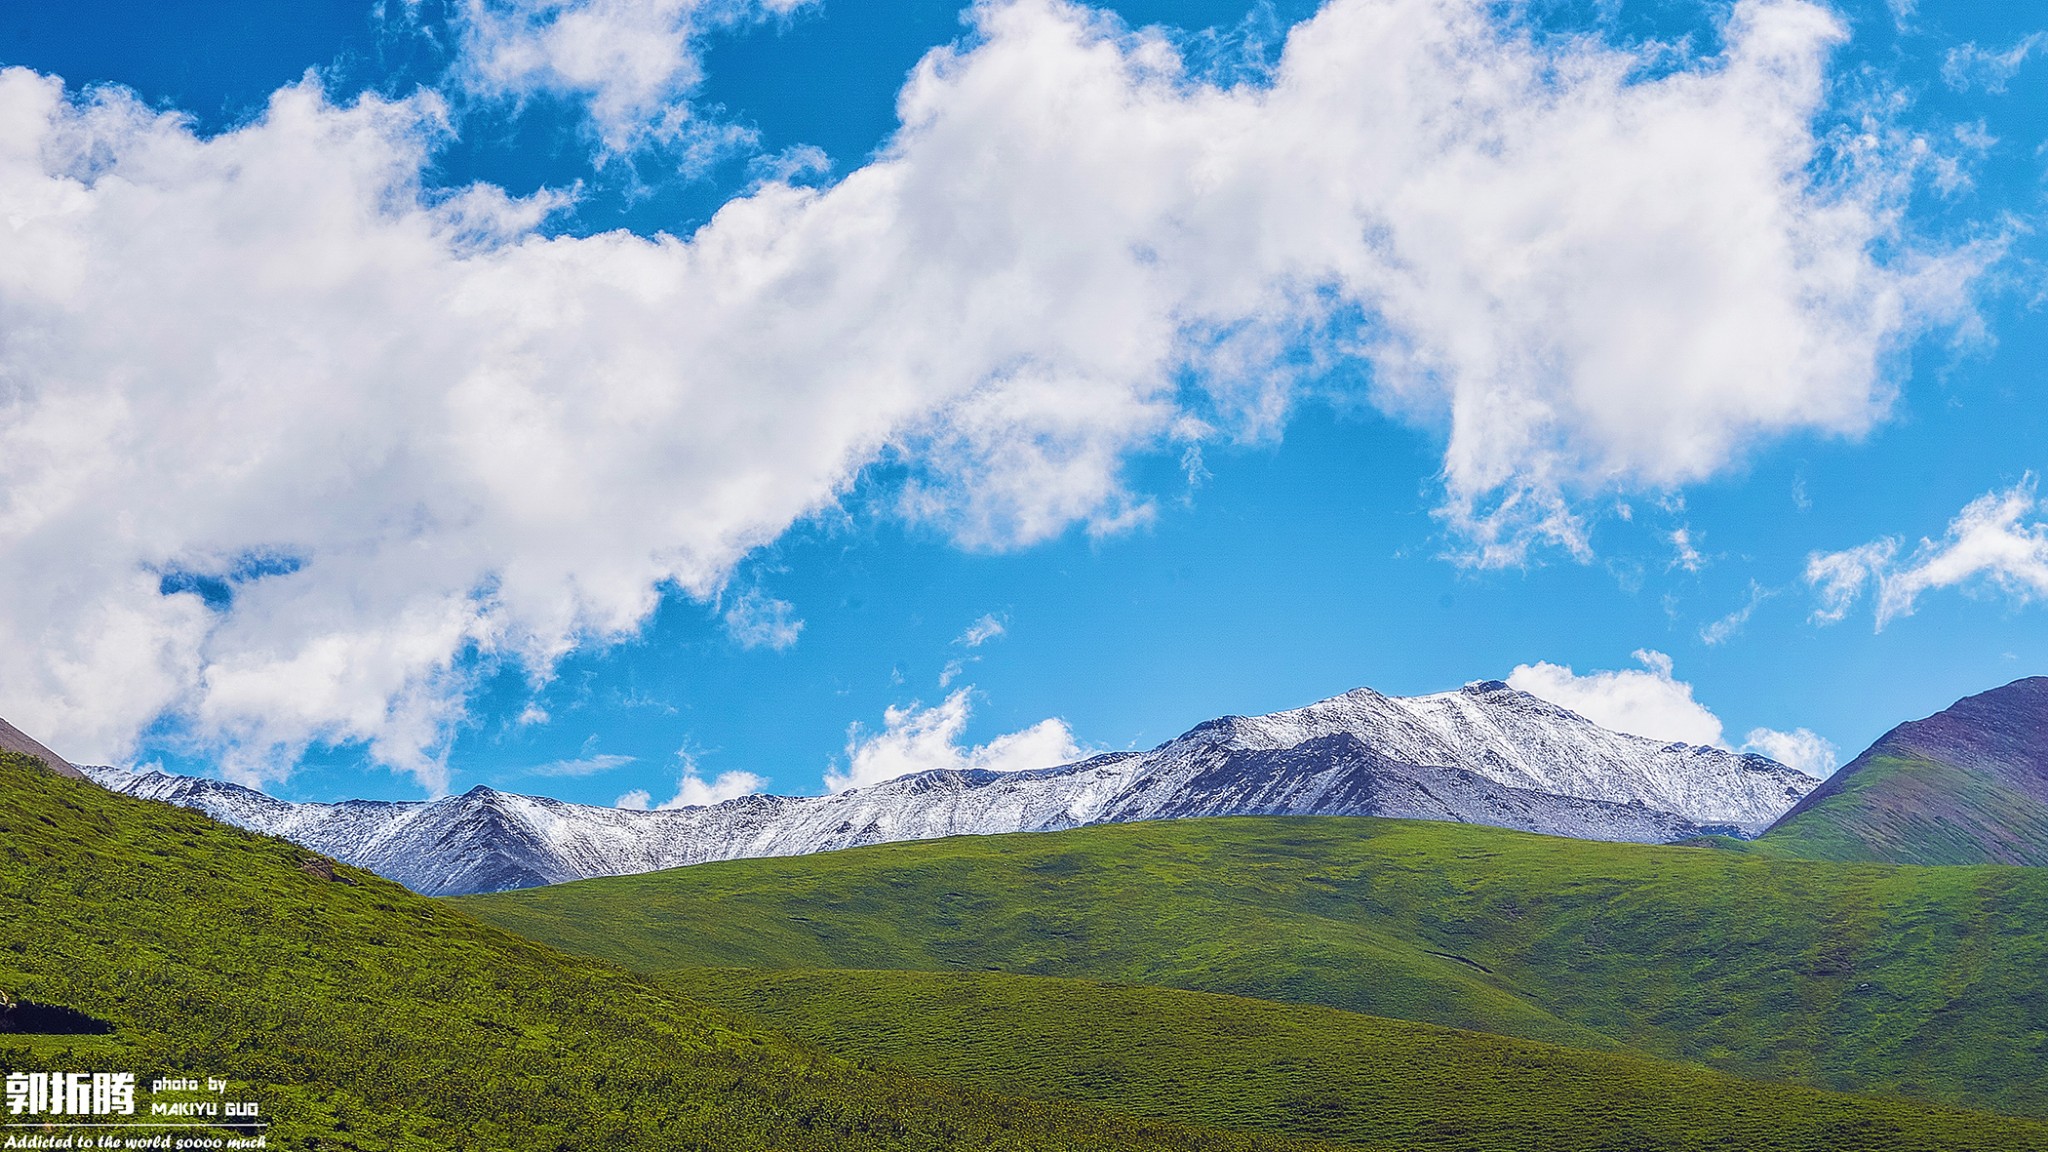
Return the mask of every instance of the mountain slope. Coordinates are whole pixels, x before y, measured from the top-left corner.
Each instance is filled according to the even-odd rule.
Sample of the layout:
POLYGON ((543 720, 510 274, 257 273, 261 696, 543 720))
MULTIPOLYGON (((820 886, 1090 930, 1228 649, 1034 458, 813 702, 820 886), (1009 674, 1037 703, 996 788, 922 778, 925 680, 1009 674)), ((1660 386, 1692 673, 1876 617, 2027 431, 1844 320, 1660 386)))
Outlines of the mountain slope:
POLYGON ((2048 871, 2015 867, 1911 868, 1789 860, 1706 848, 1605 844, 1430 822, 1335 818, 1234 818, 1107 825, 1056 833, 888 845, 820 856, 734 862, 455 900, 456 905, 526 935, 647 972, 698 967, 988 970, 1158 985, 1333 1007, 1590 1047, 1622 1045, 1735 1073, 2048 1117, 2048 871))
POLYGON ((435 895, 495 891, 597 876, 641 873, 713 860, 791 855, 950 835, 1056 830, 1096 823, 1240 814, 1367 815, 1471 822, 1594 839, 1664 843, 1710 832, 1754 834, 1816 784, 1811 778, 1764 758, 1616 733, 1496 681, 1449 693, 1398 700, 1364 689, 1286 713, 1212 720, 1149 752, 1108 754, 1070 765, 1025 772, 933 771, 827 797, 747 796, 715 806, 644 812, 594 807, 482 789, 427 803, 288 804, 239 786, 195 778, 90 768, 94 780, 119 791, 197 808, 221 820, 289 839, 435 895))
POLYGON ((10 752, 40 760, 52 771, 58 774, 76 779, 85 778, 80 770, 4 720, 0 718, 0 752, 10 752))
POLYGON ((1964 699, 1933 717, 1897 726, 1799 803, 1757 842, 1760 849, 1813 858, 1920 864, 1994 863, 2048 866, 2048 677, 2033 677, 1964 699))
POLYGON ((1988 1144, 2020 1150, 2048 1146, 2048 1123, 1934 1109, 1926 1105, 1753 1081, 1628 1053, 1594 1052, 1314 1007, 1153 987, 987 972, 953 973, 701 969, 672 972, 664 982, 694 997, 764 1020, 837 1053, 1000 1090, 1116 1108, 1144 1115, 1400 1148, 1504 1147, 1562 1152, 1638 1148, 1954 1149, 1988 1144))
POLYGON ((174 808, 116 796, 0 753, 0 991, 14 999, 87 1014, 114 1027, 106 1036, 0 1037, 0 1070, 97 1070, 226 1076, 237 1098, 260 1102, 270 1147, 290 1149, 444 1149, 843 1150, 1241 1150, 1295 1147, 1283 1141, 1134 1120, 1074 1106, 1053 1107, 857 1067, 611 968, 516 938, 391 883, 174 808))

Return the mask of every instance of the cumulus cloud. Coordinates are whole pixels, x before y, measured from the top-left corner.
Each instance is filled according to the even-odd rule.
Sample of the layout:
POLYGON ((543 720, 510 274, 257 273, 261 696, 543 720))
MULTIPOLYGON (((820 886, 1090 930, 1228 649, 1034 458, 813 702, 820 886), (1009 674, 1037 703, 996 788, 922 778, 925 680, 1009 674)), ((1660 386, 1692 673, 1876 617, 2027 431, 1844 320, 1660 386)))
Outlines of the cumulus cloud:
POLYGON ((1949 525, 1942 540, 1924 539, 1910 555, 1901 560, 1901 540, 1885 538, 1837 552, 1814 552, 1809 558, 1805 574, 1818 602, 1812 619, 1823 624, 1843 620, 1868 588, 1875 591, 1875 629, 1880 632, 1891 620, 1912 614, 1920 595, 1929 591, 1956 587, 2000 593, 2019 605, 2048 595, 2048 523, 2038 518, 2037 478, 2030 472, 2010 489, 1988 493, 1970 502, 1949 525))
MULTIPOLYGON (((632 633, 668 587, 709 601, 745 554, 835 501, 868 463, 900 464, 902 509, 975 548, 1019 548, 1068 530, 1123 531, 1153 514, 1122 476, 1131 452, 1275 432, 1307 365, 1365 362, 1386 409, 1447 430, 1442 515, 1467 560, 1512 564, 1537 540, 1584 552, 1577 495, 1635 485, 1669 488, 1720 470, 1756 438, 1795 430, 1858 433, 1886 412, 1888 352, 1961 302, 1975 254, 1919 255, 1899 224, 1909 162, 1876 130, 1841 157, 1822 157, 1814 125, 1839 21, 1802 0, 1743 0, 1729 18, 1723 55, 1645 76, 1636 56, 1584 39, 1537 39, 1482 0, 1336 0, 1292 32, 1271 75, 1227 88, 1191 79, 1167 41, 1058 0, 993 0, 974 9, 972 38, 926 56, 899 96, 902 128, 874 160, 825 188, 767 181, 688 236, 548 236, 539 227, 561 199, 422 183, 450 121, 434 95, 334 104, 312 79, 279 91, 258 120, 213 138, 115 91, 76 94, 20 68, 0 78, 0 674, 12 718, 92 759, 119 760, 145 727, 164 718, 241 780, 277 778, 311 742, 356 743, 435 790, 479 669, 510 662, 541 682, 565 652, 632 633)), ((522 0, 468 7, 479 76, 587 94, 601 122, 626 124, 693 83, 679 27, 701 27, 700 5, 522 0), (639 48, 578 29, 654 19, 649 63, 605 57, 639 48)))
POLYGON ((676 794, 669 800, 656 805, 650 792, 643 789, 630 790, 615 801, 615 807, 634 810, 665 809, 713 805, 742 796, 760 792, 767 783, 766 779, 753 773, 735 770, 721 773, 709 782, 703 779, 693 758, 685 754, 681 756, 683 767, 676 794))
MULTIPOLYGON (((1694 698, 1691 684, 1674 679, 1672 659, 1664 653, 1643 649, 1632 654, 1643 668, 1575 674, 1570 667, 1543 662, 1516 667, 1507 679, 1510 686, 1557 704, 1611 730, 1656 739, 1729 749, 1721 719, 1694 698)), ((1750 731, 1740 751, 1757 753, 1814 776, 1825 777, 1836 765, 1836 746, 1805 727, 1788 733, 1758 726, 1750 731)), ((1752 586, 1752 605, 1762 598, 1752 586)))
POLYGON ((1078 744, 1064 721, 1053 717, 979 745, 964 748, 961 743, 971 713, 970 688, 961 688, 933 707, 915 703, 886 709, 883 728, 876 733, 857 723, 848 728, 845 771, 828 771, 825 785, 834 792, 870 785, 914 773, 938 769, 981 769, 993 771, 1018 771, 1070 763, 1086 756, 1089 751, 1078 744))
POLYGON ((1817 778, 1827 778, 1838 765, 1838 749, 1833 743, 1802 726, 1789 733, 1763 728, 1750 730, 1742 750, 1755 752, 1817 778))
POLYGON ((693 116, 686 98, 703 78, 697 40, 709 28, 791 12, 807 0, 466 0, 455 11, 454 24, 460 50, 457 78, 469 92, 488 98, 517 100, 544 93, 582 99, 607 150, 623 153, 649 141, 713 150, 746 134, 730 125, 707 124, 693 116))
POLYGON ((789 602, 767 596, 757 590, 749 590, 737 597, 723 617, 728 634, 745 649, 765 648, 777 651, 785 650, 796 643, 804 625, 803 621, 794 615, 794 607, 789 602))
POLYGON ((1655 739, 1702 745, 1723 746, 1723 724, 1717 716, 1694 699, 1691 685, 1674 679, 1672 659, 1664 653, 1643 649, 1632 654, 1644 668, 1575 674, 1571 668, 1546 662, 1517 666, 1508 677, 1509 686, 1557 704, 1611 730, 1655 739))

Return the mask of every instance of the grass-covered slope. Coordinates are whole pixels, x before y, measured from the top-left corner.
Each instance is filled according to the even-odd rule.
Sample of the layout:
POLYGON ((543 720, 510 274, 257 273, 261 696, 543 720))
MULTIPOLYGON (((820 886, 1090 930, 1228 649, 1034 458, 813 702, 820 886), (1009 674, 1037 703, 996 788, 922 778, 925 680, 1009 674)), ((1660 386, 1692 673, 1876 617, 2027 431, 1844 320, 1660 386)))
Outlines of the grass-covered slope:
POLYGON ((1067 832, 896 844, 804 858, 740 861, 459 900, 455 904, 524 934, 650 972, 688 967, 990 970, 1151 984, 1311 1004, 1588 1046, 1626 1046, 1744 1074, 2048 1117, 2048 871, 1992 867, 1930 869, 1822 863, 1714 850, 1591 843, 1458 825, 1342 818, 1232 818, 1093 827, 1067 832))
POLYGON ((1308 1006, 1152 987, 994 973, 698 969, 673 972, 667 981, 690 996, 746 1013, 841 1054, 889 1062, 917 1072, 1036 1096, 1086 1102, 1151 1116, 1320 1137, 1366 1146, 1590 1152, 1599 1149, 1936 1149, 2048 1147, 2048 1124, 1741 1079, 1700 1068, 1620 1053, 1601 1053, 1308 1006))
POLYGON ((0 1071, 136 1071, 144 1084, 159 1075, 224 1076, 262 1105, 270 1147, 302 1152, 329 1149, 555 1149, 733 1150, 986 1149, 1215 1150, 1279 1146, 1263 1137, 1202 1131, 1067 1106, 1039 1104, 858 1067, 609 967, 517 938, 369 874, 335 866, 283 841, 260 839, 184 810, 131 799, 55 775, 20 755, 0 755, 0 989, 14 999, 83 1013, 115 1026, 111 1035, 39 1038, 0 1034, 0 1071))
POLYGON ((1896 727, 1812 793, 1754 843, 1755 850, 1805 858, 1923 864, 1999 863, 2048 867, 2048 678, 2034 677, 1965 699, 1935 716, 1896 727))
POLYGON ((1891 754, 1887 748, 1860 757, 1824 796, 1780 822, 1753 843, 1753 851, 1817 860, 1866 861, 1935 865, 1995 862, 2048 867, 2048 806, 1998 780, 1929 756, 1891 754))

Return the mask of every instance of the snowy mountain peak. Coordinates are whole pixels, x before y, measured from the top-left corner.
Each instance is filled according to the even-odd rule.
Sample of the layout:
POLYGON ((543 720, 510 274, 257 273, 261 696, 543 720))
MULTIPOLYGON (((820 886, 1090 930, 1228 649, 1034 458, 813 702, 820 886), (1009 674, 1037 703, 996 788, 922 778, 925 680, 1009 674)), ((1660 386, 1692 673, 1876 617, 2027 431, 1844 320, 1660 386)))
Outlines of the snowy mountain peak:
POLYGON ((1713 832, 1754 834, 1788 809, 1818 782, 1766 758, 1613 732, 1496 679, 1444 693, 1396 699, 1364 687, 1290 711, 1209 720, 1149 751, 1108 753, 1068 765, 1018 772, 932 770, 823 797, 747 796, 712 806, 646 811, 594 807, 476 787, 461 795, 427 802, 288 803, 236 785, 198 778, 94 767, 85 771, 111 789, 197 808, 221 820, 289 839, 433 894, 499 890, 601 875, 636 873, 720 859, 798 854, 905 839, 1069 828, 1092 823, 1223 815, 1368 815, 1462 821, 1593 839, 1658 842, 1713 832))

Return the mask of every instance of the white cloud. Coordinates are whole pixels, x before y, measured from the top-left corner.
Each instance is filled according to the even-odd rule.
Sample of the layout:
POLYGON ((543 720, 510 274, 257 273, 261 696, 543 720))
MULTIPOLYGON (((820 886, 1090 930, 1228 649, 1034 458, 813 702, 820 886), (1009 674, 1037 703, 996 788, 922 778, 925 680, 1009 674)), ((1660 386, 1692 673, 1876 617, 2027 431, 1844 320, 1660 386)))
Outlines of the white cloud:
POLYGON ((1703 568, 1706 562, 1704 555, 1699 551, 1689 526, 1681 526, 1668 535, 1668 539, 1674 550, 1675 556, 1668 568, 1679 568, 1690 573, 1697 573, 1703 568))
POLYGON ((1819 602, 1812 619, 1828 624, 1843 619, 1868 587, 1875 590, 1875 629, 1881 631, 1891 620, 1912 614, 1919 597, 1927 591, 1956 587, 2000 592, 2021 605, 2048 594, 2048 523, 2038 518, 2037 479, 2030 473, 2008 490, 1991 492, 1970 502, 1949 525, 1942 540, 1923 539, 1910 556, 1900 560, 1901 541, 1888 537, 1839 552, 1810 554, 1805 575, 1819 602))
POLYGON ((714 150, 750 137, 731 125, 706 124, 694 117, 686 99, 703 78, 697 42, 703 32, 719 26, 792 12, 806 0, 465 0, 455 11, 454 25, 461 51, 457 77, 468 91, 487 98, 517 100, 544 93, 582 98, 606 148, 616 154, 650 141, 714 150))
POLYGON ((1765 728, 1756 728, 1749 732, 1742 750, 1758 753, 1817 778, 1827 778, 1838 765, 1838 749, 1833 743, 1802 727, 1788 733, 1765 728))
POLYGON ((795 617, 793 604, 767 596, 757 590, 751 589, 738 596, 723 617, 728 634, 745 649, 754 649, 764 647, 777 651, 787 650, 796 643, 805 623, 795 617))
POLYGON ((580 777, 604 773, 634 762, 635 757, 618 754, 597 754, 573 759, 559 760, 535 767, 527 771, 529 775, 548 777, 580 777))
POLYGON ((2032 54, 2048 46, 2048 33, 2036 32, 2003 49, 1986 49, 1971 41, 1950 50, 1944 59, 1942 74, 1948 85, 1960 91, 1979 86, 1990 93, 2000 93, 2032 54))
POLYGON ((1004 636, 1007 630, 1005 621, 999 620, 992 614, 985 614, 967 628, 953 643, 970 648, 976 648, 989 641, 1004 636))
MULTIPOLYGON (((1633 654, 1644 668, 1575 674, 1570 667, 1543 662, 1516 667, 1507 680, 1510 686, 1557 704, 1611 730, 1668 741, 1727 748, 1722 720, 1694 698, 1691 685, 1674 679, 1672 658, 1654 650, 1639 650, 1633 654)), ((1788 733, 1761 727, 1750 730, 1741 751, 1758 753, 1810 775, 1825 778, 1836 766, 1837 749, 1832 743, 1803 727, 1788 733)), ((1752 607, 1769 594, 1752 585, 1752 607)))
POLYGON ((985 744, 962 748, 961 743, 970 715, 970 687, 954 691, 939 705, 927 707, 917 703, 886 709, 883 730, 871 733, 857 723, 848 728, 845 772, 827 771, 825 785, 836 792, 934 769, 1016 771, 1070 763, 1089 755, 1062 720, 1050 717, 1022 730, 999 736, 985 744))
POLYGON ((1813 553, 1809 555, 1805 575, 1819 603, 1810 617, 1813 622, 1834 623, 1843 619, 1861 596, 1864 589, 1891 561, 1897 551, 1897 540, 1884 539, 1834 553, 1813 553))
POLYGON ((753 773, 735 770, 721 773, 709 782, 703 779, 693 758, 686 754, 679 754, 684 766, 676 794, 668 801, 655 806, 652 794, 643 789, 635 789, 620 796, 615 802, 616 807, 636 810, 667 809, 695 806, 710 806, 745 795, 758 793, 767 785, 767 779, 753 773))
POLYGON ((693 773, 686 774, 680 779, 677 795, 662 806, 668 808, 691 806, 708 806, 746 795, 757 793, 767 784, 766 778, 744 771, 728 771, 719 774, 708 783, 693 773))
MULTIPOLYGON (((433 95, 333 106, 312 79, 279 91, 261 119, 213 138, 112 91, 77 97, 20 68, 0 80, 0 670, 11 718, 90 759, 119 760, 145 726, 166 716, 240 780, 277 778, 311 742, 355 742, 438 791, 447 743, 481 670, 511 662, 541 682, 567 651, 632 634, 669 586, 708 601, 748 552, 836 500, 863 466, 888 457, 911 474, 899 506, 973 548, 1019 548, 1069 529, 1125 531, 1153 513, 1122 477, 1132 451, 1275 432, 1305 363, 1368 362, 1383 407, 1448 431, 1443 514, 1469 560, 1512 564, 1538 539, 1585 551, 1577 496, 1638 485, 1666 489, 1720 470, 1758 438, 1797 430, 1855 434, 1887 411, 1886 355, 1935 316, 1960 306, 1974 256, 1919 257, 1899 226, 1908 163, 1878 130, 1842 164, 1820 159, 1813 124, 1839 22, 1800 0, 1745 0, 1733 9, 1723 56, 1644 80, 1636 57, 1584 40, 1533 39, 1480 0, 1337 0, 1293 32, 1269 84, 1221 88, 1190 81, 1167 42, 1054 0, 980 5, 971 41, 927 56, 899 96, 903 129, 870 163, 822 189, 765 183, 687 237, 546 237, 537 228, 560 198, 421 187, 449 120, 433 95)), ((486 82, 588 94, 601 124, 624 125, 694 84, 687 42, 699 5, 524 1, 468 8, 486 82), (645 45, 583 35, 590 29, 650 18, 645 45)))
POLYGON ((1723 725, 1717 716, 1694 699, 1691 685, 1674 680, 1672 658, 1654 650, 1638 650, 1633 655, 1645 668, 1575 674, 1570 667, 1543 662, 1515 667, 1506 682, 1512 687, 1557 704, 1611 730, 1661 740, 1723 747, 1723 725))
POLYGON ((1734 638, 1744 628, 1758 606, 1777 593, 1752 580, 1749 586, 1749 598, 1744 605, 1725 616, 1701 627, 1699 634, 1702 642, 1710 646, 1718 646, 1734 638))

